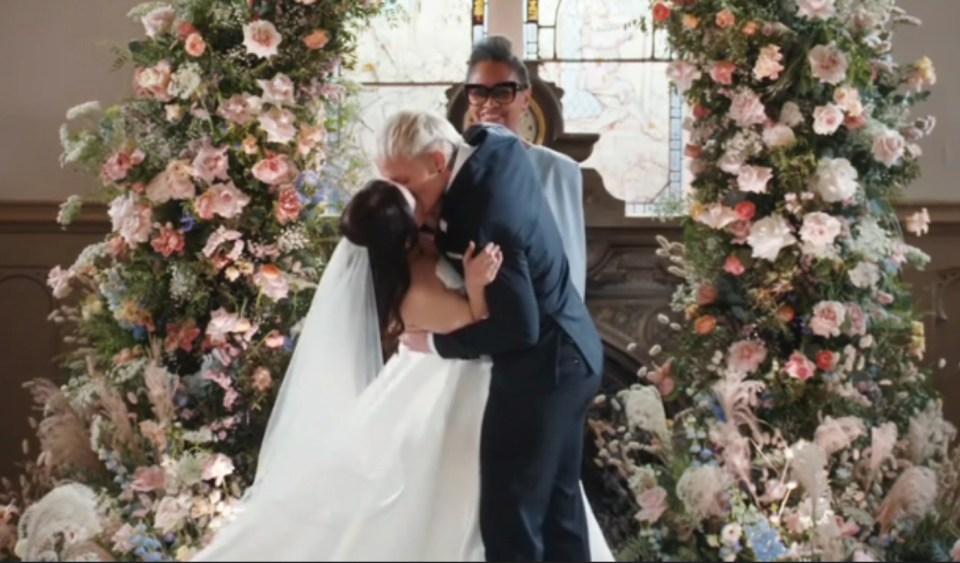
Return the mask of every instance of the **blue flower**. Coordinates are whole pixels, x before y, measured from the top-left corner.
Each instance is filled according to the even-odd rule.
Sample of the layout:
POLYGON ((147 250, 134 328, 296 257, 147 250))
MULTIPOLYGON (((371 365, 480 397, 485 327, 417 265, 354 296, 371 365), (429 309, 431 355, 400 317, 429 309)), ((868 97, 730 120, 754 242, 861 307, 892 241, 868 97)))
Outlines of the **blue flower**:
POLYGON ((188 232, 192 230, 197 224, 196 219, 192 214, 187 213, 180 219, 181 228, 184 232, 188 232))
POLYGON ((699 452, 700 457, 706 460, 707 459, 708 459, 714 456, 713 452, 709 449, 704 449, 699 452))
POLYGON ((722 408, 719 404, 715 397, 712 397, 709 407, 711 412, 718 421, 722 423, 726 422, 725 414, 722 408))
POLYGON ((750 545, 758 561, 775 561, 789 554, 789 552, 783 543, 777 531, 771 528, 768 521, 763 517, 754 523, 747 525, 744 529, 745 534, 750 545))
POLYGON ((306 186, 316 187, 321 181, 319 174, 315 171, 309 170, 300 173, 295 181, 296 188, 301 191, 306 186))
POLYGON ((156 551, 152 551, 142 556, 143 560, 149 562, 159 562, 165 560, 162 553, 156 551))
POLYGON ((294 350, 295 341, 289 337, 285 337, 283 347, 284 351, 290 353, 294 350))
POLYGON ((138 325, 133 327, 132 332, 135 340, 139 342, 145 341, 147 337, 147 332, 145 328, 138 325))

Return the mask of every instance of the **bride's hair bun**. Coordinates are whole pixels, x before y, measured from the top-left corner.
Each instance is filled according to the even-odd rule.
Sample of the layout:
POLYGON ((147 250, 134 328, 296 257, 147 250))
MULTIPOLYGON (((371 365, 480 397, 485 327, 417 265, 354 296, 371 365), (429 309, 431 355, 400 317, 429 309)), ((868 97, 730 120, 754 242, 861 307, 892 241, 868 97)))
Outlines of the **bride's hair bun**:
POLYGON ((411 229, 416 234, 416 225, 413 218, 412 210, 403 193, 393 184, 384 180, 377 179, 370 181, 350 199, 340 219, 340 230, 343 236, 356 245, 371 248, 387 248, 403 242, 410 237, 411 229))

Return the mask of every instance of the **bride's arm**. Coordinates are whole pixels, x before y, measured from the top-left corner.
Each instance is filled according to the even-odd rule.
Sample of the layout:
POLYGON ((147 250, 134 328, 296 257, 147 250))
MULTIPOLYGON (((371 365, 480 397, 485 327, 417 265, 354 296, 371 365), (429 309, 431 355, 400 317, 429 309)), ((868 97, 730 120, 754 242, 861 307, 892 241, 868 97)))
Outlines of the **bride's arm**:
POLYGON ((489 314, 484 288, 495 279, 502 257, 499 248, 490 245, 473 258, 472 245, 464 259, 465 283, 467 298, 458 292, 449 289, 436 278, 433 268, 426 269, 420 268, 414 271, 411 287, 405 298, 401 309, 401 313, 408 330, 413 329, 443 334, 455 331, 486 318, 489 314))

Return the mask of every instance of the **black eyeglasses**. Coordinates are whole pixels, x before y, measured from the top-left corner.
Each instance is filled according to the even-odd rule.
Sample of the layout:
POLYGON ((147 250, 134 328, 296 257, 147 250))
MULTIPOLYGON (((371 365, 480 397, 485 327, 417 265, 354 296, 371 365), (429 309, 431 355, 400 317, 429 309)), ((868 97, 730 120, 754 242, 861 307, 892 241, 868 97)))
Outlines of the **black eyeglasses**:
POLYGON ((473 105, 480 105, 491 99, 498 104, 508 104, 514 101, 518 92, 524 90, 528 87, 513 81, 498 83, 491 87, 478 84, 466 84, 464 87, 469 103, 473 105))

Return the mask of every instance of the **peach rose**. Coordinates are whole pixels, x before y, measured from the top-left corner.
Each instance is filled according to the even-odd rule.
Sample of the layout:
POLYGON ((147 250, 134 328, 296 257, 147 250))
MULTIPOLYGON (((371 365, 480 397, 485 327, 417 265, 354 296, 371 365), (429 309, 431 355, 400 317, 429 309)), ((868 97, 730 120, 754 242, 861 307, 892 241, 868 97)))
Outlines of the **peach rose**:
POLYGON ((187 54, 193 57, 199 57, 203 55, 207 45, 202 37, 199 33, 193 32, 187 38, 184 47, 187 54))
POLYGON ((303 39, 304 45, 310 50, 319 50, 324 48, 329 42, 329 37, 326 31, 322 29, 317 29, 312 32, 303 39))
POLYGON ((712 66, 709 73, 712 79, 719 84, 728 85, 733 84, 733 75, 736 70, 736 65, 729 61, 721 61, 712 66))
POLYGON ((723 267, 724 271, 732 275, 737 276, 741 275, 746 271, 741 261, 736 256, 732 256, 732 255, 727 258, 723 267))
POLYGON ((736 24, 736 18, 734 14, 728 9, 724 9, 716 15, 715 21, 717 26, 722 29, 728 28, 736 24))
POLYGON ((715 329, 717 325, 717 321, 715 317, 711 315, 705 315, 697 320, 695 324, 695 330, 697 334, 704 336, 711 334, 715 329))

